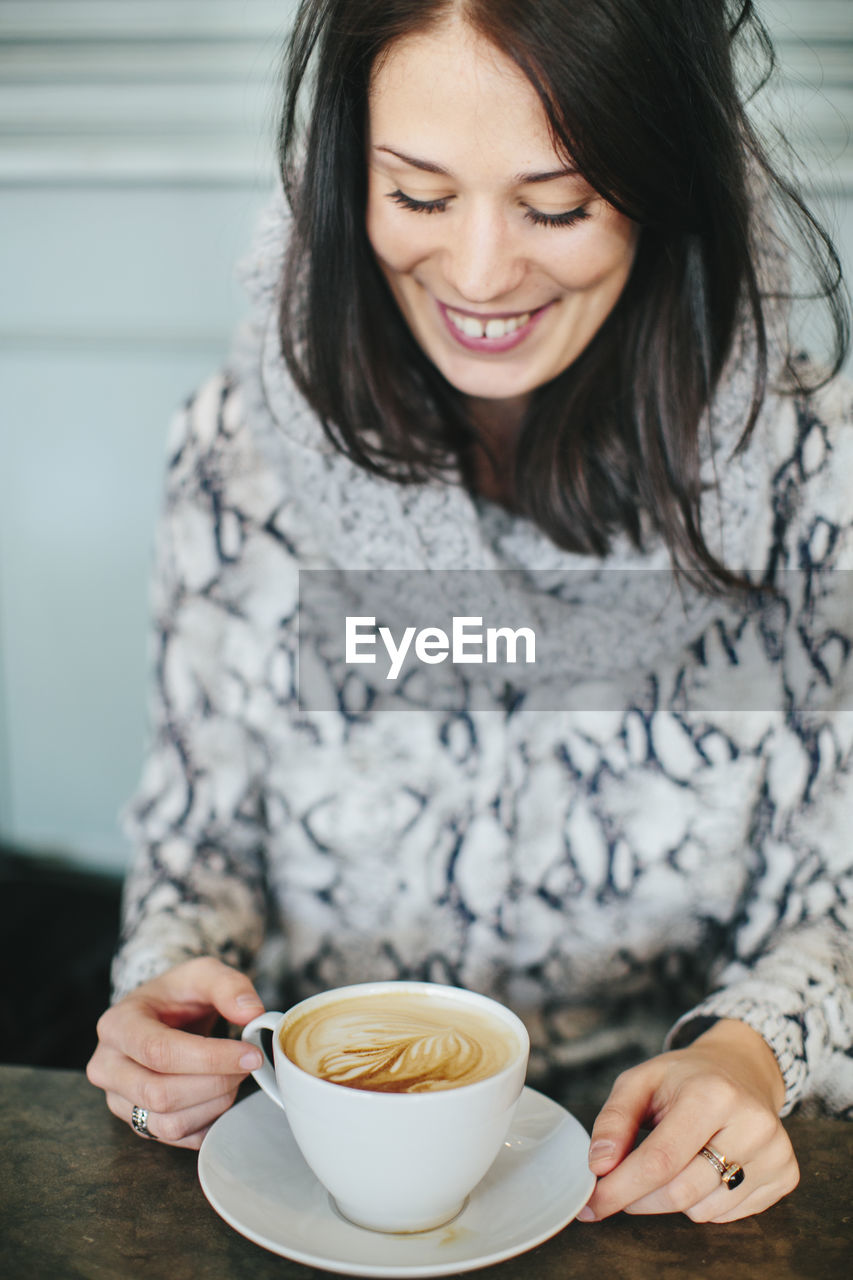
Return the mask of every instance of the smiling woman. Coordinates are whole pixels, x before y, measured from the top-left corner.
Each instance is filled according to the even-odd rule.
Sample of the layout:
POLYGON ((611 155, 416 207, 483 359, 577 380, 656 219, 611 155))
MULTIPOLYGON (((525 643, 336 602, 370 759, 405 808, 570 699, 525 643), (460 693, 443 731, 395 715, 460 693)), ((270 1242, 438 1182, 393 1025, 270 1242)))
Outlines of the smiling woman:
POLYGON ((753 428, 768 378, 797 386, 809 376, 787 365, 781 297, 788 287, 775 222, 794 222, 814 276, 812 292, 827 298, 836 345, 825 367, 838 368, 846 346, 837 259, 824 234, 787 185, 777 180, 747 120, 734 78, 734 55, 740 43, 757 59, 769 46, 749 3, 611 0, 574 4, 545 0, 530 10, 509 0, 414 0, 407 2, 302 7, 292 41, 282 136, 282 171, 295 218, 281 311, 281 343, 292 373, 334 441, 363 466, 412 483, 461 469, 470 486, 526 515, 564 549, 603 555, 621 532, 640 544, 642 523, 664 536, 677 564, 720 584, 733 580, 706 542, 700 515, 700 424, 736 339, 752 346, 741 425, 744 440, 753 428), (306 130, 298 106, 315 53, 318 71, 306 130), (367 205, 367 226, 353 214, 367 205))
POLYGON ((853 617, 844 572, 853 566, 853 394, 788 337, 787 227, 798 225, 842 352, 846 314, 831 247, 794 192, 776 179, 745 117, 733 65, 765 39, 747 0, 303 0, 290 46, 280 151, 285 193, 263 225, 244 274, 256 308, 228 367, 185 406, 175 425, 157 569, 154 734, 149 762, 126 821, 138 853, 127 886, 114 996, 88 1071, 114 1111, 144 1135, 193 1147, 232 1100, 252 1055, 211 1033, 218 1013, 243 1026, 259 1011, 250 969, 275 1005, 353 982, 388 978, 437 981, 490 994, 516 1010, 530 1030, 530 1078, 571 1103, 594 1097, 601 1106, 588 1156, 598 1184, 582 1217, 673 1212, 720 1223, 764 1210, 796 1185, 798 1166, 780 1116, 803 1101, 841 1111, 853 1107, 853 975, 850 835, 853 680, 853 617), (422 676, 488 615, 506 644, 529 637, 531 683, 494 668, 477 684, 466 653, 453 653, 452 701, 432 697, 422 676), (439 629, 432 592, 462 631, 439 629), (377 664, 374 627, 395 672, 377 664))

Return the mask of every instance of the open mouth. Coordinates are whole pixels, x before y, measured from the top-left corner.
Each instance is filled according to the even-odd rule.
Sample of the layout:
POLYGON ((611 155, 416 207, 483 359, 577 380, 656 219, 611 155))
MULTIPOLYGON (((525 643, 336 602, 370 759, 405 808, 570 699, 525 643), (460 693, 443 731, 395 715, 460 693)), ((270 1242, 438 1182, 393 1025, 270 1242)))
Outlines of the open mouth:
POLYGON ((448 332, 455 340, 468 349, 486 353, 500 353, 517 347, 531 332, 541 317, 553 304, 549 303, 528 312, 485 315, 480 316, 469 312, 458 311, 439 301, 438 306, 448 332))

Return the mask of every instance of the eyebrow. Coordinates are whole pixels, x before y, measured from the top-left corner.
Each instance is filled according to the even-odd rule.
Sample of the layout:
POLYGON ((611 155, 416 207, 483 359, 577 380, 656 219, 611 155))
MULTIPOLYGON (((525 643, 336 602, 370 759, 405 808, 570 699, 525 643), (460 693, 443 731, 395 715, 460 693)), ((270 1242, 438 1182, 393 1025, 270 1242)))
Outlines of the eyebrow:
MULTIPOLYGON (((451 177, 452 175, 448 169, 434 162, 422 158, 414 157, 390 147, 382 145, 376 145, 375 150, 389 154, 411 167, 427 172, 451 177)), ((549 182, 560 178, 577 176, 577 169, 567 166, 558 169, 540 172, 531 172, 516 174, 513 181, 517 185, 524 185, 549 182)))

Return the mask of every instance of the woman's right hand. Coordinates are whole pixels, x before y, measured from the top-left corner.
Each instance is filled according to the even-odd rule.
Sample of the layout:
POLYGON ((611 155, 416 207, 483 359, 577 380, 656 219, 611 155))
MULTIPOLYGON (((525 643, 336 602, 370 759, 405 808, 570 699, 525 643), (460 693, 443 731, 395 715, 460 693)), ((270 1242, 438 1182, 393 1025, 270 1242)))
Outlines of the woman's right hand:
POLYGON ((206 956, 182 963, 134 990, 102 1015, 97 1025, 98 1045, 86 1068, 89 1081, 105 1091, 107 1104, 112 1113, 129 1124, 134 1105, 147 1110, 151 1134, 166 1144, 197 1149, 213 1121, 232 1104, 240 1084, 264 1060, 259 1050, 242 1042, 208 1035, 220 1016, 241 1027, 263 1011, 263 1005, 247 976, 217 960, 206 956))

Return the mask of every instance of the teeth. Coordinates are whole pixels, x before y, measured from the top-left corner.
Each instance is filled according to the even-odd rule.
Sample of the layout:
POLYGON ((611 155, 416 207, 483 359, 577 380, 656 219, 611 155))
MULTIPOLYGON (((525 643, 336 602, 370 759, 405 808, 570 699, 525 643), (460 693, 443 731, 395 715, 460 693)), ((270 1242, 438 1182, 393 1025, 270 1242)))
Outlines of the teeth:
POLYGON ((496 339, 501 338, 513 333, 530 321, 530 313, 525 313, 521 315, 505 319, 491 319, 484 323, 474 317, 460 314, 447 308, 447 314, 456 328, 468 337, 496 339))

